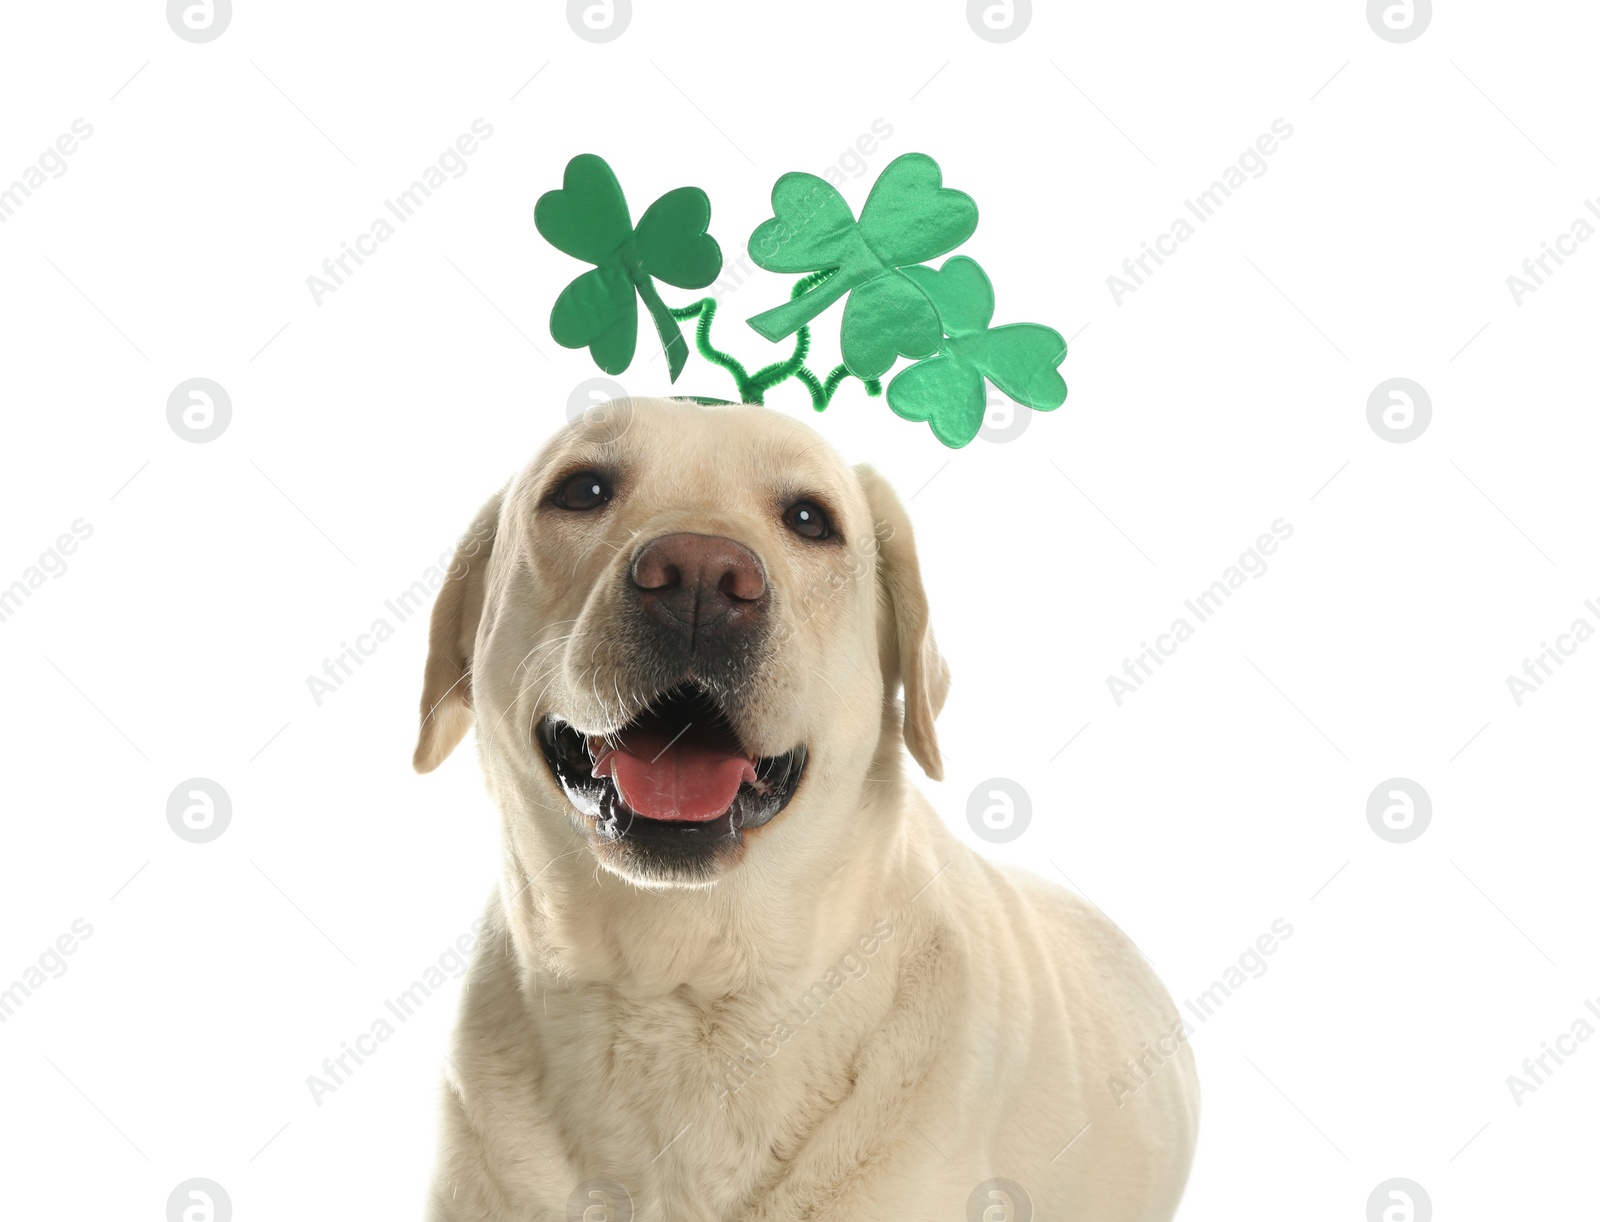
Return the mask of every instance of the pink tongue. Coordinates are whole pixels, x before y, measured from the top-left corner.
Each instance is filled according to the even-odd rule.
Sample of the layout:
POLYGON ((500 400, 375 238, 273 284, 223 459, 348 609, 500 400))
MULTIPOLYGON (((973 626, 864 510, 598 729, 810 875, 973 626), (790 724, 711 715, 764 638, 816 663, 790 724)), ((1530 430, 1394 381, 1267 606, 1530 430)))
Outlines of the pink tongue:
POLYGON ((751 761, 726 744, 696 738, 692 729, 677 735, 654 729, 629 730, 618 748, 603 748, 594 764, 593 776, 611 778, 628 808, 647 818, 668 821, 709 821, 729 809, 742 782, 756 780, 751 761))

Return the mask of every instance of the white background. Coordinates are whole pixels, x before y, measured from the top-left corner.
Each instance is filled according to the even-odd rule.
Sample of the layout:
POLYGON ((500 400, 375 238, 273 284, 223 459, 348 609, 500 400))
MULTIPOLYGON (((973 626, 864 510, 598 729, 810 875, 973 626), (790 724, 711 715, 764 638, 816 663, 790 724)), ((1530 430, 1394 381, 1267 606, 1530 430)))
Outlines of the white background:
MULTIPOLYGON (((1438 1219, 1570 1216, 1589 1208, 1600 1040, 1585 1045, 1519 1107, 1505 1081, 1597 997, 1592 744, 1600 644, 1586 644, 1519 708, 1505 681, 1600 596, 1593 532, 1595 298, 1600 242, 1589 242, 1518 305, 1505 283, 1600 192, 1592 129, 1594 6, 1450 3, 1412 43, 1379 39, 1358 2, 1044 6, 1011 43, 978 38, 960 4, 639 3, 622 38, 596 45, 576 36, 559 5, 239 4, 220 39, 191 45, 143 3, 9 6, 0 45, 0 184, 17 177, 81 117, 94 132, 0 227, 6 438, 0 465, 0 587, 20 578, 77 518, 94 533, 0 628, 7 776, 0 987, 19 977, 79 917, 94 933, 0 1028, 7 1216, 161 1219, 174 1184, 201 1175, 225 1186, 238 1219, 416 1217, 431 1161, 435 1091, 458 985, 437 996, 320 1106, 305 1084, 476 918, 497 872, 496 822, 469 749, 427 779, 409 770, 426 628, 383 607, 449 548, 481 501, 557 427, 590 362, 548 338, 548 309, 581 266, 541 242, 531 207, 578 151, 610 159, 636 212, 670 187, 704 186, 731 266, 783 171, 837 167, 878 118, 893 129, 843 191, 854 207, 894 155, 926 151, 981 207, 969 252, 993 275, 1000 322, 1037 319, 1071 337, 1068 404, 1012 441, 951 452, 851 384, 821 418, 791 382, 771 406, 811 421, 850 459, 879 463, 910 502, 954 691, 940 723, 948 781, 924 788, 971 844, 1078 886, 1131 933, 1180 1002, 1198 995, 1280 916, 1295 933, 1193 1037, 1203 1088, 1203 1134, 1182 1218, 1363 1219, 1373 1186, 1399 1175, 1423 1185, 1438 1219), (1119 708, 1106 681, 1280 517, 1294 528, 1269 564, 1119 708), (305 282, 480 117, 494 135, 345 285, 316 305, 305 282), (1117 304, 1106 281, 1281 117, 1294 134, 1143 286, 1117 304), (1388 777, 1411 777, 1432 796, 1432 825, 1410 844, 1386 843, 1366 822, 1367 795, 1388 777), (965 824, 968 793, 998 775, 1031 794, 1033 821, 1019 840, 987 846, 965 824), (168 793, 198 775, 232 795, 232 824, 211 844, 188 844, 167 827, 168 793), (167 394, 192 376, 225 386, 234 416, 217 441, 193 445, 167 425, 167 394), (1367 395, 1391 376, 1425 386, 1434 416, 1420 439, 1395 445, 1368 426, 1367 395), (306 678, 382 615, 395 635, 319 707, 306 678)), ((724 299, 718 339, 751 362, 773 351, 739 320, 786 299, 788 280, 757 271, 724 299)), ((645 321, 629 391, 668 389, 645 321)), ((725 396, 727 379, 694 355, 679 390, 725 396)))

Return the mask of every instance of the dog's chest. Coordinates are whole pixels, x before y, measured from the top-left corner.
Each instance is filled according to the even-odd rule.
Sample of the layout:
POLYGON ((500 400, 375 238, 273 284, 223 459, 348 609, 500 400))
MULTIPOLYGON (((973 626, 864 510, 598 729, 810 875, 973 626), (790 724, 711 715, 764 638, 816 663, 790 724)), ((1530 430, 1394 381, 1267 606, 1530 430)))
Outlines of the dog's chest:
POLYGON ((772 1185, 810 1132, 850 1092, 853 1054, 867 1019, 845 999, 823 1012, 765 995, 711 1004, 678 995, 637 1003, 608 995, 581 999, 566 1013, 551 1013, 543 1028, 545 1063, 538 1103, 574 1141, 581 1175, 607 1177, 624 1185, 644 1217, 728 1218, 772 1185))

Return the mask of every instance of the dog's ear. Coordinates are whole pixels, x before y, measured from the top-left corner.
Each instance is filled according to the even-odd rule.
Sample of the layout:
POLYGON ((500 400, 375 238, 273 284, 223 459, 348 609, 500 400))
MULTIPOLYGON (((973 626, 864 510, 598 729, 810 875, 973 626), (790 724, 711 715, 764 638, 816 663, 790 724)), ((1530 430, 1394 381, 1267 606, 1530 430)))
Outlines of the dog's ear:
POLYGON ((950 681, 949 668, 936 646, 909 517, 887 480, 866 464, 855 469, 870 506, 876 534, 877 559, 876 566, 880 616, 886 615, 893 628, 892 641, 885 641, 883 652, 885 688, 891 699, 896 685, 903 686, 903 734, 907 749, 931 779, 942 780, 943 769, 934 722, 946 699, 950 681))
POLYGON ((429 644, 420 709, 422 723, 412 763, 418 773, 431 772, 456 748, 472 724, 471 666, 475 640, 483 609, 487 569, 498 525, 504 490, 495 493, 477 514, 467 532, 461 538, 431 613, 429 644))

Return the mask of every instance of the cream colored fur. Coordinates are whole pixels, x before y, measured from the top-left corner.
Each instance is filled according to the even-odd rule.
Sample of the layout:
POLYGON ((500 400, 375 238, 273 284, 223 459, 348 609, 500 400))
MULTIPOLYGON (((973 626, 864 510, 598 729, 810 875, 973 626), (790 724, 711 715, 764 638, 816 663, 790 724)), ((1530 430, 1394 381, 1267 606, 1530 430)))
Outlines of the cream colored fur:
POLYGON ((1154 1222, 1172 1217, 1188 1174, 1199 1103, 1192 1058, 1171 1000, 1133 945, 1098 910, 1038 877, 996 867, 960 842, 906 778, 906 749, 932 777, 942 773, 934 722, 950 681, 933 639, 908 516, 880 475, 848 466, 806 426, 764 409, 634 399, 564 431, 482 510, 435 609, 415 766, 431 771, 475 724, 480 760, 503 821, 504 867, 468 981, 447 1073, 438 1167, 427 1216, 437 1222, 634 1219, 645 1222, 1019 1221, 1028 1216, 1009 1187, 979 1187, 999 1176, 1022 1186, 1039 1221, 1154 1222), (617 729, 640 710, 616 642, 628 613, 622 576, 636 546, 672 530, 727 535, 754 550, 767 570, 778 649, 752 682, 744 745, 766 756, 807 743, 810 761, 793 803, 769 825, 749 832, 744 856, 705 886, 643 885, 604 866, 530 735, 550 712, 591 733, 617 729), (617 496, 602 514, 573 514, 545 503, 558 476, 598 464, 617 472, 617 496), (783 497, 823 500, 843 537, 841 547, 800 539, 782 525, 783 497), (627 1200, 603 1186, 568 1209, 580 1184, 598 1178, 623 1186, 627 1200))

